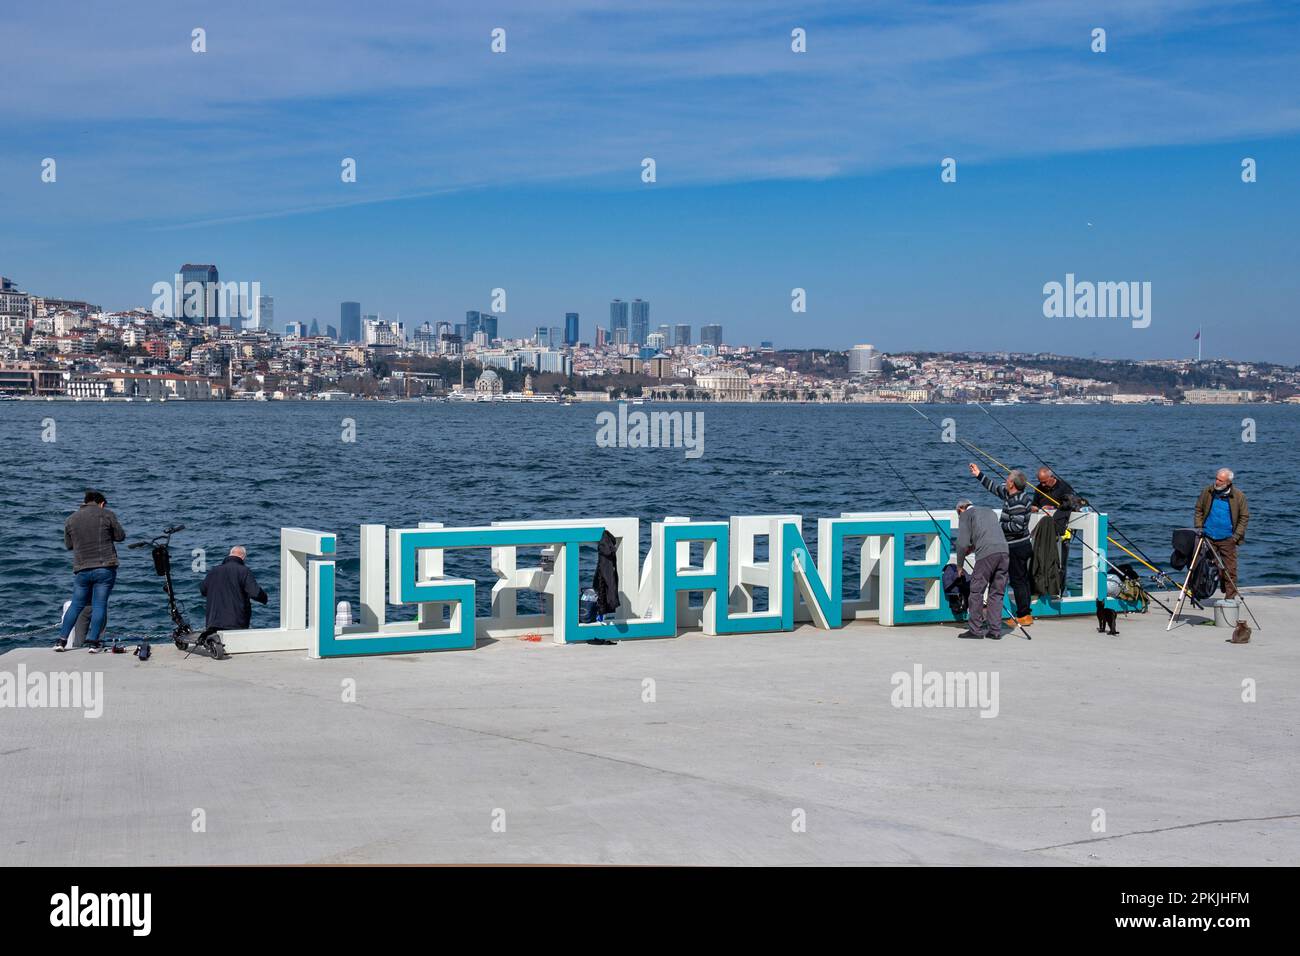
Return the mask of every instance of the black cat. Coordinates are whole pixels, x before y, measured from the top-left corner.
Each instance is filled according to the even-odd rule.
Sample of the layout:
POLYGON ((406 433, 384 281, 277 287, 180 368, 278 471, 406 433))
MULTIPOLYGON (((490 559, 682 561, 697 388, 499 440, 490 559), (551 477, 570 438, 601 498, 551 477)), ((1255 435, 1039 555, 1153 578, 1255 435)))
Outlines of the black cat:
POLYGON ((1096 603, 1096 614, 1098 622, 1098 633, 1107 633, 1108 628, 1110 635, 1119 635, 1116 628, 1117 616, 1117 612, 1106 607, 1103 601, 1098 600, 1096 603))

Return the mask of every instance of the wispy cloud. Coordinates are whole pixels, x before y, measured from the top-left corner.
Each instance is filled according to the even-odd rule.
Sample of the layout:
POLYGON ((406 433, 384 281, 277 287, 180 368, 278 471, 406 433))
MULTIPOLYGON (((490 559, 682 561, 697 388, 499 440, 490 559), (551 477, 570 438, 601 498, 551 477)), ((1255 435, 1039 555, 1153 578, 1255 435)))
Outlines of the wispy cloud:
POLYGON ((559 1, 478 5, 329 2, 298 5, 146 3, 94 11, 34 3, 7 16, 4 104, 13 145, 0 160, 0 182, 11 213, 162 225, 224 222, 493 185, 564 181, 606 186, 636 183, 643 156, 656 157, 661 185, 761 179, 835 177, 957 156, 970 161, 1278 134, 1298 130, 1296 13, 1266 4, 1146 0, 1092 6, 1046 0, 916 4, 559 1), (38 187, 39 160, 48 155, 61 162, 58 194, 38 187), (1089 31, 1096 25, 1108 29, 1109 52, 1089 53, 1089 31), (792 54, 788 34, 796 25, 808 29, 808 54, 792 54), (358 161, 359 182, 341 184, 338 165, 345 155, 358 161), (489 30, 506 28, 508 53, 490 53, 489 30), (208 53, 190 52, 190 30, 206 28, 208 53))

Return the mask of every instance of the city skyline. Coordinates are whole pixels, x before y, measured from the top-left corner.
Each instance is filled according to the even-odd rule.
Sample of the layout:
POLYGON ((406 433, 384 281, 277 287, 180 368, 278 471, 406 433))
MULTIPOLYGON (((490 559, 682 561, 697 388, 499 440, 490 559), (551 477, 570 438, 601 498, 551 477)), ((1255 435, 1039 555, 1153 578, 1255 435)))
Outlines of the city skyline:
POLYGON ((655 302, 653 324, 725 325, 731 337, 809 348, 1023 349, 1142 358, 1188 354, 1197 328, 1219 356, 1300 362, 1300 338, 1292 333, 1300 290, 1291 252, 1300 199, 1288 173, 1300 158, 1295 7, 1166 0, 1077 11, 1050 2, 913 5, 799 7, 760 1, 740 13, 715 3, 613 9, 577 0, 543 9, 508 2, 483 15, 398 4, 382 25, 342 3, 307 21, 279 11, 137 8, 110 22, 68 20, 45 8, 16 10, 8 21, 14 76, 0 97, 21 150, 0 155, 10 229, 0 239, 0 271, 33 293, 95 300, 111 310, 149 305, 149 290, 183 262, 218 264, 223 278, 259 283, 286 321, 332 323, 343 300, 414 326, 451 320, 506 289, 502 332, 563 324, 566 312, 602 318, 613 295, 655 302), (1043 318, 1042 286, 1070 274, 1097 281, 1152 283, 1152 325, 1134 330, 1126 322, 1043 318), (337 50, 354 68, 325 70, 319 50, 337 50), (491 53, 488 32, 500 24, 510 38, 504 54, 491 53), (206 53, 191 52, 194 23, 208 31, 206 53), (806 53, 792 52, 791 29, 807 31, 806 53), (1108 30, 1105 53, 1089 48, 1096 27, 1108 30), (355 160, 356 182, 341 181, 340 161, 355 160), (39 64, 57 55, 64 69, 45 77, 39 64), (804 290, 807 312, 791 312, 793 290, 804 290), (955 158, 955 182, 941 180, 944 159, 955 158), (58 163, 54 182, 41 178, 45 158, 58 163), (1257 181, 1243 182, 1243 160, 1255 162, 1257 181), (645 158, 656 162, 653 182, 643 181, 645 158), (102 58, 105 45, 137 55, 102 58), (147 148, 165 132, 167 152, 147 148))

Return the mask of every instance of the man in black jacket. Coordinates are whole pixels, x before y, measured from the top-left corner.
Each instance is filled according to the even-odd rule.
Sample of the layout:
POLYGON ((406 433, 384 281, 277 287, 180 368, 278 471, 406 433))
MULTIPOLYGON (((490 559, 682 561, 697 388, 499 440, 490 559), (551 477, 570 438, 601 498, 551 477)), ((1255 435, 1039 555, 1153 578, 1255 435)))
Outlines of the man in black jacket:
POLYGON ((1078 500, 1076 493, 1069 483, 1057 475, 1050 467, 1042 466, 1037 471, 1037 482, 1031 511, 1046 511, 1051 517, 1056 534, 1060 542, 1060 590, 1064 594, 1069 559, 1070 539, 1066 535, 1074 507, 1078 500))
POLYGON ((201 593, 206 599, 206 626, 208 630, 247 629, 251 622, 251 601, 255 600, 262 604, 268 603, 268 595, 257 583, 250 569, 245 565, 246 551, 242 546, 231 547, 229 555, 222 563, 208 572, 200 587, 201 593))

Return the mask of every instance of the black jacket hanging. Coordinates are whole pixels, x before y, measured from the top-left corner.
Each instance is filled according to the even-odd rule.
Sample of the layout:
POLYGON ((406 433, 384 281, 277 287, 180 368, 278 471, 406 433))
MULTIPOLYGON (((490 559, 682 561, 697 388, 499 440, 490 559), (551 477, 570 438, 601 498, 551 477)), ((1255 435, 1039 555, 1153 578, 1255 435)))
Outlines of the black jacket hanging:
POLYGON ((606 529, 598 542, 598 559, 592 585, 597 595, 596 612, 602 615, 612 614, 620 605, 619 596, 619 583, 616 559, 617 539, 606 529))

